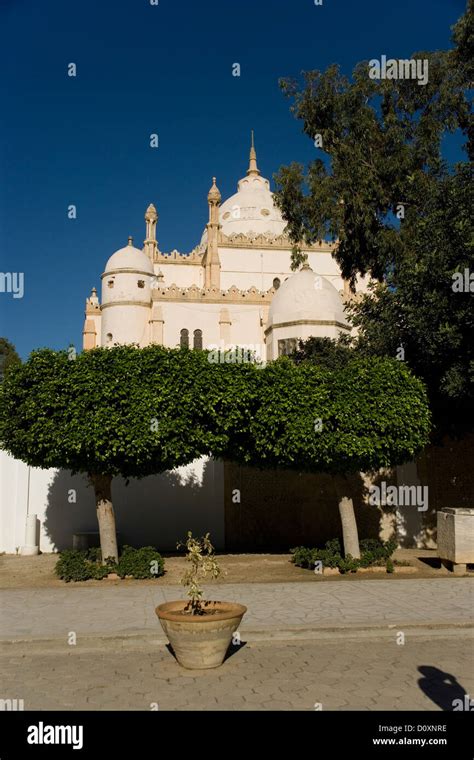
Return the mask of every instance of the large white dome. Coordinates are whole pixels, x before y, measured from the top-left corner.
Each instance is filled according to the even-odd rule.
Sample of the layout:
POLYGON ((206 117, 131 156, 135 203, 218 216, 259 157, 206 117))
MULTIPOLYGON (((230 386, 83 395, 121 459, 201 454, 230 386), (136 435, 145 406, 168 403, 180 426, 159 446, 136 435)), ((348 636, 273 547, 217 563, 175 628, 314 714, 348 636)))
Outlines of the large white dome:
POLYGON ((347 325, 342 299, 336 288, 325 278, 314 273, 307 263, 303 268, 283 282, 273 297, 269 310, 268 321, 268 326, 289 323, 293 324, 308 321, 336 322, 343 326, 347 325))
POLYGON ((227 235, 243 233, 268 234, 278 236, 282 234, 286 226, 280 211, 274 204, 273 197, 268 179, 255 175, 242 178, 238 184, 238 192, 225 201, 220 208, 220 222, 222 226, 222 232, 227 235))
MULTIPOLYGON (((234 234, 255 235, 266 234, 270 236, 279 236, 284 232, 286 225, 280 211, 274 203, 269 181, 261 176, 257 166, 256 154, 252 143, 249 168, 246 176, 238 182, 238 191, 224 202, 219 210, 219 219, 224 235, 229 236, 234 234)), ((207 229, 203 235, 201 243, 205 244, 207 240, 207 229)))
POLYGON ((143 251, 136 248, 132 245, 131 239, 129 239, 129 244, 125 247, 115 252, 109 259, 106 265, 105 273, 110 274, 119 270, 128 270, 145 274, 154 274, 154 270, 153 265, 150 259, 143 251))

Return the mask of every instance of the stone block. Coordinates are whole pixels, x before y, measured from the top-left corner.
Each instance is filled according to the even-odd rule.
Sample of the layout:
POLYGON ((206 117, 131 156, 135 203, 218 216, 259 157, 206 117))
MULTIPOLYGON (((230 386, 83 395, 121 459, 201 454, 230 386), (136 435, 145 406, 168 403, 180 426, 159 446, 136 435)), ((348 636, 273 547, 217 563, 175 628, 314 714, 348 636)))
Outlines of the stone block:
POLYGON ((437 512, 437 533, 438 555, 442 560, 447 560, 455 564, 469 564, 474 563, 474 508, 446 508, 437 512))

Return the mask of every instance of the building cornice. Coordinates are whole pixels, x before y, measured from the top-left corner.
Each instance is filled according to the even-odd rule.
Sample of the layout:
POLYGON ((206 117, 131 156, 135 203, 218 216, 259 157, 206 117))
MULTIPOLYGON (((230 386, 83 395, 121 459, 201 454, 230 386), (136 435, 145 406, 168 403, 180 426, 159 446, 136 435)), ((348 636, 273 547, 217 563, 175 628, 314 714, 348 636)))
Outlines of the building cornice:
MULTIPOLYGON (((219 246, 223 247, 238 248, 272 249, 283 250, 291 250, 295 247, 295 243, 288 236, 284 234, 278 236, 270 234, 255 234, 233 233, 228 236, 221 232, 219 239, 219 246)), ((332 253, 336 247, 336 243, 330 243, 325 241, 311 245, 299 244, 299 247, 303 253, 314 252, 332 253)))
MULTIPOLYGON (((218 241, 218 246, 223 248, 252 249, 258 250, 265 249, 291 251, 296 244, 285 234, 279 235, 260 233, 256 234, 233 233, 227 236, 219 230, 218 241)), ((190 253, 184 254, 175 249, 167 254, 156 250, 153 262, 162 264, 171 263, 177 263, 185 265, 201 265, 208 245, 199 244, 190 253)), ((338 244, 324 241, 313 245, 300 244, 299 247, 303 253, 318 252, 332 254, 338 244)))
POLYGON ((199 246, 188 254, 183 254, 176 250, 176 249, 167 254, 159 251, 155 252, 153 262, 162 264, 177 263, 186 265, 201 265, 205 249, 201 250, 199 246))
POLYGON ((351 330, 350 326, 345 323, 342 323, 336 320, 319 320, 303 319, 299 320, 291 321, 280 323, 272 323, 264 332, 267 336, 273 329, 297 326, 302 325, 311 325, 334 326, 346 330, 351 330))
POLYGON ((106 277, 111 277, 117 274, 123 274, 121 273, 130 274, 135 274, 142 275, 147 277, 154 276, 148 271, 146 271, 128 268, 123 268, 119 269, 115 269, 109 272, 105 272, 101 275, 101 279, 104 279, 106 277))
POLYGON ((116 306, 136 306, 145 307, 149 309, 151 308, 151 301, 147 302, 127 300, 121 301, 115 301, 103 304, 102 303, 101 309, 104 310, 104 309, 116 306))
POLYGON ((269 305, 275 292, 274 287, 267 291, 260 291, 254 287, 244 291, 240 290, 235 286, 233 286, 227 290, 221 290, 217 288, 208 288, 204 289, 197 286, 192 286, 188 288, 182 288, 174 284, 167 288, 157 289, 152 290, 152 301, 167 302, 209 303, 212 304, 236 304, 269 305))

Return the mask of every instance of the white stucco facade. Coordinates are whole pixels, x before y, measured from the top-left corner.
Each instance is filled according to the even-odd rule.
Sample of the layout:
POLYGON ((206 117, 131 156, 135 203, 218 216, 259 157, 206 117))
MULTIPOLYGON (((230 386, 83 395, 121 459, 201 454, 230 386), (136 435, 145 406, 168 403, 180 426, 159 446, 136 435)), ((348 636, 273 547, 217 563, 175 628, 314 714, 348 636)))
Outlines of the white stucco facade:
MULTIPOLYGON (((209 221, 197 246, 189 254, 160 252, 156 238, 157 213, 154 205, 150 205, 145 213, 146 233, 143 249, 135 248, 132 240, 108 259, 103 273, 100 302, 95 289, 87 300, 84 330, 84 349, 131 342, 142 346, 155 343, 171 347, 183 345, 207 348, 251 345, 257 347, 262 359, 274 358, 285 351, 281 340, 316 336, 336 338, 340 332, 349 330, 344 314, 344 302, 353 297, 333 256, 334 244, 325 242, 312 246, 302 246, 310 269, 322 286, 301 315, 294 298, 286 299, 284 313, 280 302, 278 321, 268 333, 268 318, 273 298, 288 280, 299 279, 291 270, 292 242, 285 233, 286 224, 274 201, 269 181, 261 176, 257 163, 256 152, 252 141, 247 175, 238 181, 236 193, 223 202, 215 180, 208 195, 209 221)), ((367 283, 361 282, 358 290, 364 291, 367 283)))

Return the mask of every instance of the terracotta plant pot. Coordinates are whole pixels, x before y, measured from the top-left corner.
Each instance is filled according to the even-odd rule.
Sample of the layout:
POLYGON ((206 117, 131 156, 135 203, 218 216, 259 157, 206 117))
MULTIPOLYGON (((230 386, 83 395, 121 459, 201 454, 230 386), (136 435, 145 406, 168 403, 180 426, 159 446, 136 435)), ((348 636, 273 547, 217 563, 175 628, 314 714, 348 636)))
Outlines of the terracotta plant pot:
POLYGON ((189 669, 205 669, 218 667, 222 664, 233 635, 239 626, 247 608, 239 604, 227 602, 210 602, 205 608, 207 614, 194 616, 181 614, 188 602, 181 600, 162 604, 156 608, 156 612, 165 633, 180 665, 189 669))

